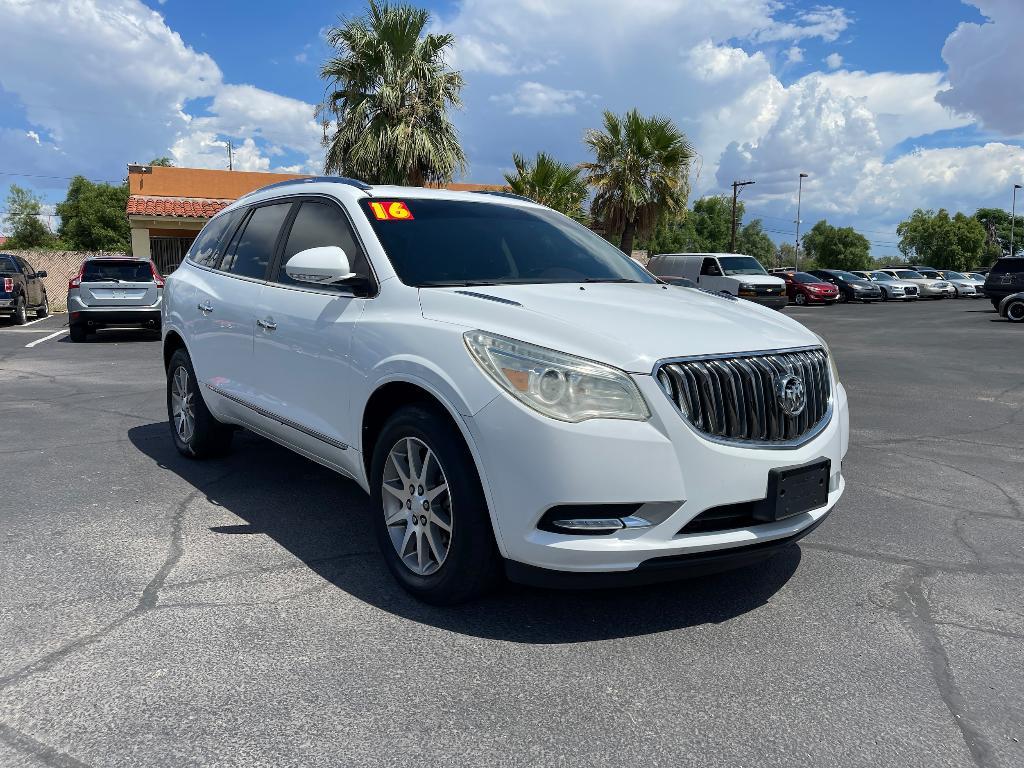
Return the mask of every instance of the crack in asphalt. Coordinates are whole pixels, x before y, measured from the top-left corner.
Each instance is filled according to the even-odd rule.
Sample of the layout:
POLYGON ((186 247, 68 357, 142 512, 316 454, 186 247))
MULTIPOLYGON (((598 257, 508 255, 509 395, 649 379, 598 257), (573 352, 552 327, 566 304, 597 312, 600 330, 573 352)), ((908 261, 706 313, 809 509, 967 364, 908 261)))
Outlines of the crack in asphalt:
POLYGON ((0 740, 21 751, 29 754, 47 766, 54 768, 90 768, 89 765, 66 754, 0 721, 0 740))
POLYGON ((897 596, 897 602, 892 607, 904 620, 917 637, 929 666, 930 674, 942 700, 956 725, 975 765, 979 768, 986 768, 995 764, 993 749, 978 723, 974 720, 971 709, 957 685, 948 655, 936 630, 936 626, 931 607, 922 587, 922 581, 935 573, 931 568, 919 566, 907 569, 897 581, 889 584, 897 596))

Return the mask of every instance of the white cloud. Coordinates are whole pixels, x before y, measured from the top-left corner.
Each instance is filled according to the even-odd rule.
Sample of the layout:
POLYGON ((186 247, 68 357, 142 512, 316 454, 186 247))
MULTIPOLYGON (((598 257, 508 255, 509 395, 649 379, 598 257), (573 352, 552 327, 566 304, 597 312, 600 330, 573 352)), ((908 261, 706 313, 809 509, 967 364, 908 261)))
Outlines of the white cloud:
POLYGON ((786 52, 786 63, 790 64, 801 63, 804 59, 804 51, 799 47, 795 45, 789 48, 786 52))
POLYGON ((578 103, 586 99, 586 94, 579 90, 561 90, 536 82, 528 81, 520 84, 513 92, 489 97, 491 101, 508 108, 509 113, 515 115, 546 116, 575 114, 578 103))
POLYGON ((40 138, 38 133, 30 130, 31 131, 26 131, 25 135, 30 139, 35 142, 36 145, 40 145, 40 138))
POLYGON ((31 152, 0 139, 0 167, 16 167, 27 172, 54 173, 53 155, 63 154, 61 176, 79 172, 95 178, 122 178, 126 162, 144 161, 177 147, 186 156, 221 167, 211 154, 183 149, 202 145, 211 131, 233 138, 242 150, 243 162, 261 165, 257 157, 262 141, 273 141, 300 155, 308 168, 318 167, 320 155, 310 105, 249 86, 225 84, 220 69, 209 55, 195 51, 167 26, 162 16, 136 0, 63 0, 45 3, 22 0, 0 0, 0 27, 5 41, 0 48, 0 86, 17 99, 35 136, 31 152), (212 99, 210 115, 193 117, 195 99, 212 99), (253 157, 247 157, 247 139, 252 139, 253 157))
POLYGON ((834 41, 850 25, 850 19, 842 8, 826 6, 821 6, 799 13, 794 22, 774 22, 755 34, 754 39, 760 42, 819 38, 828 42, 834 41))
POLYGON ((941 53, 948 66, 948 77, 951 87, 936 96, 939 103, 962 114, 973 115, 985 126, 1008 135, 1024 134, 1024 80, 1021 76, 1020 40, 1024 32, 1024 4, 1019 0, 964 0, 978 8, 987 20, 984 24, 963 23, 948 37, 941 53))
POLYGON ((834 52, 825 57, 824 62, 829 70, 837 70, 841 68, 843 64, 843 57, 839 54, 834 52))

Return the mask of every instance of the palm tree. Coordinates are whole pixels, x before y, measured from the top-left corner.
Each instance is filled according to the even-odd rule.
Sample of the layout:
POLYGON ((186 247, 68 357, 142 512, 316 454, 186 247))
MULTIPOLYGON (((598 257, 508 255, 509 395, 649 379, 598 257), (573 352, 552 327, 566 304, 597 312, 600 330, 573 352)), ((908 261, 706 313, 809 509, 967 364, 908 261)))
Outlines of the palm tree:
POLYGON ((580 221, 586 218, 583 204, 587 196, 587 185, 581 177, 582 169, 569 164, 560 162, 544 152, 539 152, 532 163, 519 154, 513 154, 513 162, 516 170, 515 174, 507 173, 503 176, 513 192, 527 197, 580 221))
POLYGON ((684 133, 678 130, 670 119, 656 116, 642 117, 635 108, 621 118, 607 110, 604 114, 604 131, 589 130, 583 139, 595 156, 594 162, 581 164, 586 173, 586 181, 596 189, 591 211, 608 233, 621 233, 620 248, 627 256, 631 253, 635 237, 648 234, 662 213, 672 213, 684 208, 689 190, 688 176, 690 163, 695 153, 684 133))
POLYGON ((328 82, 325 100, 317 108, 317 117, 324 121, 325 173, 345 173, 369 182, 418 185, 446 183, 465 168, 465 157, 446 109, 461 106, 462 75, 446 66, 444 55, 455 39, 449 34, 423 34, 431 16, 426 10, 371 0, 363 17, 343 19, 327 33, 327 40, 337 53, 321 67, 321 78, 328 82), (334 134, 327 134, 331 123, 328 117, 333 118, 334 134))

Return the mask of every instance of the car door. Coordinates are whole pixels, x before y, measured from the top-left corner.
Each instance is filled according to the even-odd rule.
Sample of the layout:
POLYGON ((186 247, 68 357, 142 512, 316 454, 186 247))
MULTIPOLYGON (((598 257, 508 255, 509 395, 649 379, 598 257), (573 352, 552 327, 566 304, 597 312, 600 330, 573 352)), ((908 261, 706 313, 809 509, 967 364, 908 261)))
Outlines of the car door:
POLYGON ((26 280, 26 298, 29 306, 39 306, 42 302, 42 281, 37 275, 36 271, 32 265, 24 259, 20 257, 16 257, 17 260, 26 280))
POLYGON ((195 319, 191 336, 194 350, 200 350, 197 377, 220 399, 214 409, 231 412, 245 421, 262 385, 253 368, 253 338, 256 325, 256 314, 267 273, 277 248, 283 226, 291 210, 292 202, 271 202, 250 207, 223 252, 217 271, 197 270, 195 304, 185 308, 195 319))
POLYGON ((715 257, 708 256, 703 258, 700 270, 699 285, 706 290, 717 292, 724 291, 729 293, 735 295, 736 291, 730 280, 724 276, 721 266, 715 257))
POLYGON ((254 366, 262 383, 257 404, 264 411, 278 418, 265 423, 279 438, 352 474, 358 463, 358 455, 348 447, 356 444, 357 430, 349 413, 352 372, 350 353, 354 327, 375 285, 368 261, 344 209, 332 199, 307 197, 300 200, 289 222, 280 252, 259 302, 254 345, 254 366), (357 279, 337 286, 322 286, 296 282, 286 274, 286 262, 299 251, 322 246, 338 246, 344 250, 357 279))

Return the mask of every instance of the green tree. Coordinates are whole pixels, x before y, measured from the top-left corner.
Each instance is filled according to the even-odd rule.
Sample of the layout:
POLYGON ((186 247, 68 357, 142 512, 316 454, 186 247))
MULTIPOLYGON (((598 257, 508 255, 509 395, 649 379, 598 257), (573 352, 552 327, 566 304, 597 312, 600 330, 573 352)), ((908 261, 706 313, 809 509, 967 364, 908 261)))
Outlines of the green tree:
MULTIPOLYGON (((794 244, 789 242, 783 242, 778 247, 776 257, 780 266, 796 266, 796 248, 794 244)), ((806 259, 801 260, 801 269, 807 269, 806 259)))
POLYGON ((71 180, 65 200, 57 205, 56 212, 61 217, 60 236, 63 243, 75 250, 95 251, 102 250, 125 251, 130 249, 130 230, 125 211, 129 195, 127 184, 117 185, 102 183, 93 183, 81 176, 76 176, 71 180))
MULTIPOLYGON (((986 247, 983 257, 986 262, 993 261, 1003 255, 1010 255, 1011 217, 1005 210, 998 208, 982 208, 977 210, 974 216, 982 225, 986 232, 986 247)), ((1014 227, 1014 255, 1024 250, 1024 243, 1021 236, 1024 231, 1024 217, 1017 215, 1014 227)))
POLYGON ((936 267, 961 271, 970 270, 985 260, 986 248, 986 229, 977 218, 967 216, 959 212, 952 216, 944 208, 937 211, 916 209, 910 218, 898 224, 899 249, 908 260, 936 267))
POLYGON ((594 154, 594 161, 583 164, 587 182, 596 189, 591 212, 607 233, 620 233, 619 246, 626 255, 632 252, 635 238, 646 239, 664 214, 685 209, 689 188, 689 168, 694 152, 686 137, 670 119, 656 116, 644 117, 635 109, 620 117, 609 111, 604 112, 604 130, 588 130, 583 140, 594 154))
POLYGON ((167 167, 173 167, 173 163, 169 157, 165 156, 163 156, 152 159, 149 164, 150 166, 167 167))
POLYGON ((52 245, 55 238, 42 219, 42 199, 29 190, 12 184, 7 195, 5 225, 8 231, 7 246, 11 248, 37 248, 52 245))
POLYGON ((544 152, 539 152, 534 161, 528 161, 520 154, 513 154, 513 162, 516 170, 514 174, 507 172, 504 176, 511 190, 517 194, 523 195, 582 222, 586 217, 583 204, 587 196, 587 186, 581 175, 583 170, 569 164, 560 162, 544 152))
POLYGON ((802 238, 803 250, 809 258, 814 260, 818 268, 849 270, 861 270, 869 268, 872 264, 869 241, 851 227, 835 227, 828 224, 826 220, 821 220, 802 238))
POLYGON ((773 266, 776 252, 775 242, 763 231, 761 219, 754 219, 740 229, 737 235, 737 246, 738 252, 756 258, 765 268, 773 266))
POLYGON ((337 53, 321 67, 320 77, 327 82, 328 95, 317 109, 317 116, 324 120, 325 172, 353 175, 368 182, 418 185, 447 183, 466 166, 456 129, 448 117, 448 108, 461 106, 462 75, 446 66, 445 53, 455 41, 451 34, 425 33, 431 17, 427 11, 409 6, 369 0, 367 11, 362 17, 342 18, 339 25, 328 30, 327 41, 337 53), (328 134, 329 116, 333 119, 334 133, 328 134))
MULTIPOLYGON (((693 206, 694 228, 698 241, 699 250, 720 253, 728 252, 731 244, 732 210, 731 199, 724 196, 709 196, 696 201, 693 206)), ((745 210, 742 201, 738 201, 736 212, 737 220, 742 221, 745 210)))

